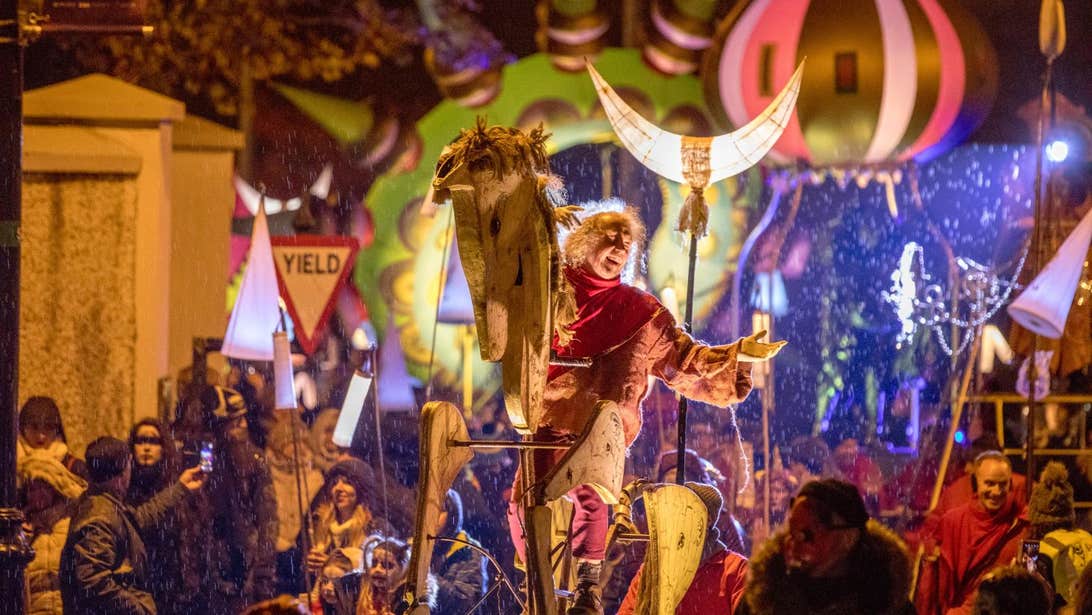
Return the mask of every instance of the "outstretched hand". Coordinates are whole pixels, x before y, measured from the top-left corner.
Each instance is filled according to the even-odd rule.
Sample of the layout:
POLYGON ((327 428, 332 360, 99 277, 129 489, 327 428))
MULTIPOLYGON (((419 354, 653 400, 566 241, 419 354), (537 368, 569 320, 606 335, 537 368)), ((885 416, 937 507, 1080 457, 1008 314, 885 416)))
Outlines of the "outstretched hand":
POLYGON ((583 211, 583 207, 572 205, 554 207, 553 212, 554 222, 559 226, 566 229, 574 229, 580 225, 580 220, 576 215, 578 212, 583 211))
POLYGON ((750 336, 746 337, 741 340, 740 349, 737 361, 749 363, 763 362, 772 358, 788 343, 786 340, 770 343, 758 341, 767 335, 767 330, 762 330, 750 336))
POLYGON ((194 467, 183 471, 179 477, 179 481, 188 491, 192 492, 201 488, 205 483, 207 476, 199 467, 194 467))

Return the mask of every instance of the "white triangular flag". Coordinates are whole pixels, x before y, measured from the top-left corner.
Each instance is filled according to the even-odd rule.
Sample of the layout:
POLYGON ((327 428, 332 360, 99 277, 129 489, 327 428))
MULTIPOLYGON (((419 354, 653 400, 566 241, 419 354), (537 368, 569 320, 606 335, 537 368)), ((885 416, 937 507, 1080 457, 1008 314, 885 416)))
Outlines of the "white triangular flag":
POLYGON ((1090 210, 1060 247, 1055 255, 1021 294, 1008 307, 1008 312, 1014 321, 1030 331, 1052 339, 1060 339, 1084 268, 1092 236, 1092 210, 1090 210))
POLYGON ((277 327, 280 319, 278 286, 267 221, 264 207, 259 207, 254 222, 247 265, 223 340, 221 354, 238 359, 264 361, 273 361, 274 353, 272 334, 277 327))

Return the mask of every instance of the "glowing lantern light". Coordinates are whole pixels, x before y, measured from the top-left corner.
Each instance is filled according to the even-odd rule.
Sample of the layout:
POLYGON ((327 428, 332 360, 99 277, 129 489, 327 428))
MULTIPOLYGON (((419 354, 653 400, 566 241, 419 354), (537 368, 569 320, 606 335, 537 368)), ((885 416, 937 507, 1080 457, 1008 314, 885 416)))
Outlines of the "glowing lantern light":
POLYGON ((986 115, 997 89, 997 66, 995 54, 980 26, 956 4, 934 0, 853 0, 845 3, 826 0, 753 0, 734 12, 720 25, 714 65, 706 73, 706 91, 712 107, 720 107, 731 124, 741 125, 766 106, 803 57, 809 58, 809 72, 802 85, 796 112, 771 155, 783 162, 803 160, 815 166, 931 159, 947 150, 969 135, 986 115))
POLYGON ((264 206, 258 206, 252 233, 248 263, 224 338, 221 353, 226 356, 243 360, 272 361, 274 356, 273 332, 277 329, 280 319, 278 285, 264 206))

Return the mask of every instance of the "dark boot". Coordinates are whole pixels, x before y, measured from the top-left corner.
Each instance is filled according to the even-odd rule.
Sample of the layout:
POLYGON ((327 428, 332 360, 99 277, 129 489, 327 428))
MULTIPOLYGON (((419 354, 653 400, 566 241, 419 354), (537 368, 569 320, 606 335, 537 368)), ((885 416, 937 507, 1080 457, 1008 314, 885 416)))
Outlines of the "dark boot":
POLYGON ((603 615, 601 591, 599 584, 602 562, 596 561, 579 561, 577 569, 577 584, 575 589, 571 606, 566 611, 567 615, 603 615))

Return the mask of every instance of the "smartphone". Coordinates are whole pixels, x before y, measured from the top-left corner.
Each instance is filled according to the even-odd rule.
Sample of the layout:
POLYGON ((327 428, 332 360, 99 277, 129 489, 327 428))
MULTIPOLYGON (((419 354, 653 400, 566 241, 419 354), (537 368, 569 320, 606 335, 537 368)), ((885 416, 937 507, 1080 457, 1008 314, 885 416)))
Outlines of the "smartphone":
POLYGON ((214 451, 214 447, 212 441, 204 441, 201 443, 199 467, 201 471, 205 473, 211 473, 213 469, 214 451))
POLYGON ((1036 572, 1037 558, 1039 554, 1039 548, 1040 544, 1038 540, 1023 540, 1020 555, 1020 561, 1025 565, 1029 572, 1036 572))

